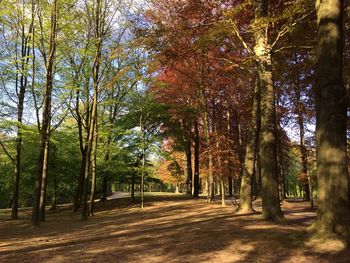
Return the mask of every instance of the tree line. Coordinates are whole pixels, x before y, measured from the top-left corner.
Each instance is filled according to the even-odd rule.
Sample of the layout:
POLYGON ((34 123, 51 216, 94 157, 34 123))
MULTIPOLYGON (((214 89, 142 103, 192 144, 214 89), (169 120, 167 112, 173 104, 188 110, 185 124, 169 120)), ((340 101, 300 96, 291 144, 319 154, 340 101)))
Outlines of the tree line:
POLYGON ((12 219, 17 219, 21 193, 27 193, 28 204, 32 205, 32 223, 36 226, 44 221, 48 194, 55 203, 60 196, 68 196, 73 202, 73 211, 81 210, 82 220, 93 214, 94 201, 97 191, 104 201, 116 180, 125 185, 135 199, 135 185, 139 185, 143 207, 144 184, 150 190, 153 183, 164 189, 164 182, 169 182, 194 197, 205 194, 208 202, 213 202, 219 192, 223 206, 226 194, 239 198, 238 213, 253 212, 252 200, 257 196, 262 197, 262 218, 278 222, 286 222, 279 203, 298 188, 312 207, 317 199, 318 217, 313 227, 320 232, 349 236, 350 209, 349 196, 347 117, 348 98, 347 91, 348 48, 349 8, 343 0, 311 1, 224 0, 188 1, 151 0, 146 2, 105 0, 45 0, 17 1, 5 0, 0 15, 0 69, 1 83, 0 118, 1 171, 4 175, 1 181, 1 200, 10 200, 12 219))

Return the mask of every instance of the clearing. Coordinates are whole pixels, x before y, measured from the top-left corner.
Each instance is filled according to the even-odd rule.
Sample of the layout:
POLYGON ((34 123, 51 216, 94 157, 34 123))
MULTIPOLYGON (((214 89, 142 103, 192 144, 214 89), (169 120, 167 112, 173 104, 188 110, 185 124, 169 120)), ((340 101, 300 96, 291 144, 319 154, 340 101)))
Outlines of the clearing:
MULTIPOLYGON (((234 215, 232 204, 222 208, 220 204, 207 204, 204 199, 193 200, 181 195, 146 196, 146 207, 142 210, 139 205, 130 203, 129 199, 116 199, 97 204, 95 215, 86 221, 81 221, 79 213, 73 214, 67 206, 47 213, 47 221, 39 228, 32 228, 30 224, 30 210, 22 209, 20 213, 21 220, 15 221, 9 220, 9 210, 2 210, 0 216, 0 262, 221 262, 350 262, 350 251, 345 249, 337 242, 324 244, 309 240, 305 230, 315 218, 316 214, 308 208, 308 203, 297 200, 285 201, 282 206, 289 225, 279 225, 263 221, 258 213, 246 215, 234 215)), ((261 201, 254 201, 254 207, 259 211, 261 201)))

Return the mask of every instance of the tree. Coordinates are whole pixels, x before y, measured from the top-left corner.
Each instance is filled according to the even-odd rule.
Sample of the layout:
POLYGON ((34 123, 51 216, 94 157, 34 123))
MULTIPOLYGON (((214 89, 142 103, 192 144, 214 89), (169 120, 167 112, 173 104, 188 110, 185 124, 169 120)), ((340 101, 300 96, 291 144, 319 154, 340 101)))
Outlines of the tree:
POLYGON ((261 95, 261 125, 260 148, 262 187, 262 214, 263 218, 281 222, 285 220, 281 211, 279 198, 277 178, 278 178, 277 161, 277 154, 275 118, 275 102, 273 81, 272 74, 271 45, 268 36, 265 32, 268 25, 267 21, 269 4, 268 1, 262 0, 256 0, 254 3, 256 28, 254 33, 255 43, 254 51, 258 64, 257 63, 258 78, 261 95))
MULTIPOLYGON (((88 191, 90 167, 90 162, 93 161, 93 167, 96 167, 95 161, 95 157, 97 144, 97 111, 98 97, 100 78, 100 72, 102 51, 102 47, 104 39, 106 35, 106 27, 105 25, 107 17, 106 13, 108 8, 106 1, 101 0, 97 0, 96 3, 91 6, 90 7, 90 3, 86 3, 87 5, 87 11, 93 25, 94 54, 92 70, 93 88, 93 98, 91 108, 92 108, 87 137, 87 147, 85 160, 84 179, 83 189, 82 206, 81 219, 86 220, 89 214, 88 207, 88 191), (91 158, 92 153, 95 155, 91 158)), ((95 180, 91 183, 94 184, 95 180)))
POLYGON ((249 136, 245 151, 245 157, 242 178, 240 194, 240 200, 238 210, 241 213, 248 213, 254 211, 252 205, 252 180, 255 168, 256 159, 257 159, 258 142, 260 127, 260 91, 259 82, 257 79, 256 83, 255 92, 253 98, 254 99, 251 118, 251 123, 249 129, 249 136))
POLYGON ((318 39, 317 57, 315 69, 315 84, 314 88, 316 103, 316 122, 317 169, 319 193, 318 215, 316 223, 314 225, 316 231, 326 235, 331 233, 350 238, 349 182, 346 143, 346 133, 347 111, 348 101, 343 78, 344 20, 344 1, 340 0, 325 0, 323 1, 316 1, 317 20, 318 30, 318 39))
MULTIPOLYGON (((24 105, 26 92, 29 85, 29 72, 31 52, 34 48, 32 46, 32 42, 34 38, 34 27, 35 5, 34 1, 27 3, 23 2, 15 4, 5 3, 5 8, 9 10, 13 9, 17 11, 4 17, 3 26, 9 29, 7 33, 4 33, 4 42, 6 53, 11 56, 14 62, 15 70, 15 88, 17 112, 17 121, 16 150, 15 157, 9 156, 11 160, 13 160, 15 167, 15 172, 13 185, 12 206, 11 219, 18 219, 19 191, 21 173, 21 162, 23 134, 22 133, 24 105), (31 12, 30 18, 28 18, 26 14, 29 5, 31 12), (11 50, 13 46, 15 50, 11 50)), ((11 82, 7 83, 3 81, 4 86, 12 86, 11 82)), ((2 147, 6 150, 4 144, 1 143, 2 147)), ((5 87, 3 88, 7 89, 10 87, 5 87)))
POLYGON ((51 124, 51 112, 52 94, 54 75, 54 66, 56 53, 57 39, 57 33, 59 6, 58 0, 54 0, 51 6, 50 28, 50 32, 49 49, 47 55, 43 52, 45 64, 46 72, 46 78, 44 94, 42 117, 42 124, 40 130, 40 146, 39 169, 36 180, 35 184, 33 197, 32 222, 33 226, 38 226, 40 221, 40 199, 41 195, 45 198, 45 192, 43 193, 41 192, 46 190, 46 180, 48 168, 49 152, 49 147, 51 124))

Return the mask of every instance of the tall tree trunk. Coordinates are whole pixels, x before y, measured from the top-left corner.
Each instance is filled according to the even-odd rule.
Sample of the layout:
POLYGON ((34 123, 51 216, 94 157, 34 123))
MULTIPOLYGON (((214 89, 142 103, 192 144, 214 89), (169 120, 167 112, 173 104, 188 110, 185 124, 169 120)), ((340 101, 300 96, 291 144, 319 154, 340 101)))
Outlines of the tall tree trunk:
MULTIPOLYGON (((211 141, 210 134, 210 130, 209 115, 206 111, 205 113, 204 120, 204 129, 206 146, 209 148, 208 159, 208 189, 207 198, 208 202, 213 202, 215 198, 214 176, 213 171, 213 158, 210 149, 211 141)), ((197 125, 197 130, 198 128, 198 123, 197 125)))
POLYGON ((281 210, 280 205, 278 186, 278 175, 276 135, 275 118, 275 101, 272 71, 271 46, 270 46, 267 32, 268 22, 268 0, 255 0, 255 20, 258 25, 254 31, 255 43, 254 52, 257 59, 259 79, 261 94, 261 125, 260 148, 261 167, 262 187, 262 215, 264 219, 280 222, 284 222, 285 220, 281 210))
POLYGON ((346 142, 346 129, 348 100, 343 79, 343 68, 344 34, 343 30, 344 22, 344 0, 317 0, 316 2, 318 33, 318 45, 315 76, 316 123, 317 171, 319 192, 318 215, 315 225, 318 232, 323 233, 333 233, 350 238, 349 181, 346 142))
POLYGON ((55 176, 53 181, 54 185, 54 190, 52 198, 51 207, 50 209, 53 210, 55 210, 57 205, 57 198, 58 184, 57 179, 55 176))
POLYGON ((145 153, 146 155, 145 148, 146 148, 145 141, 145 130, 143 116, 143 108, 142 108, 140 120, 141 136, 142 136, 141 141, 142 154, 141 165, 142 165, 141 170, 141 182, 140 186, 141 198, 141 208, 144 208, 144 180, 145 172, 146 158, 145 153))
POLYGON ((94 138, 91 155, 92 155, 91 168, 91 191, 90 198, 89 211, 89 215, 93 216, 94 214, 94 201, 95 197, 96 179, 96 170, 97 144, 98 135, 97 134, 97 123, 95 120, 94 138))
POLYGON ((258 143, 256 155, 255 172, 254 177, 255 175, 256 181, 256 194, 257 196, 261 196, 262 181, 261 176, 261 160, 259 152, 260 152, 260 142, 258 139, 258 143))
MULTIPOLYGON (((85 171, 87 152, 87 144, 89 131, 90 119, 90 105, 89 96, 87 96, 86 102, 84 108, 86 109, 85 126, 86 134, 84 137, 84 128, 83 119, 80 112, 80 89, 78 88, 76 92, 76 96, 75 113, 77 117, 78 133, 81 158, 80 169, 77 185, 73 202, 73 212, 75 212, 81 207, 84 181, 85 171)), ((86 94, 89 94, 89 77, 87 77, 85 83, 85 90, 86 94)), ((78 78, 78 73, 76 73, 76 78, 78 78)))
POLYGON ((82 208, 81 219, 86 220, 88 217, 88 195, 89 177, 91 157, 92 150, 94 141, 95 123, 97 119, 97 107, 98 89, 98 85, 96 81, 94 84, 94 91, 92 107, 91 121, 90 122, 88 135, 87 148, 85 160, 84 176, 83 189, 82 204, 82 208))
POLYGON ((193 177, 192 168, 192 156, 191 145, 191 141, 189 138, 185 143, 186 162, 186 176, 187 174, 186 183, 186 190, 189 195, 192 193, 192 175, 193 177))
MULTIPOLYGON (((31 47, 28 45, 31 40, 34 40, 34 19, 35 5, 33 0, 32 1, 32 11, 31 24, 27 35, 25 34, 24 21, 21 29, 21 62, 20 69, 16 66, 18 71, 21 72, 19 93, 17 89, 16 91, 18 95, 17 112, 17 124, 16 147, 15 168, 14 185, 12 201, 11 219, 18 219, 19 192, 19 188, 21 173, 21 164, 22 140, 22 123, 24 107, 24 102, 26 90, 28 82, 28 77, 26 73, 29 62, 29 58, 31 47), (29 36, 32 35, 32 37, 29 36)), ((25 6, 23 3, 23 11, 22 15, 25 16, 25 6)), ((17 82, 16 85, 17 88, 17 82)))
POLYGON ((260 128, 260 91, 259 82, 260 81, 256 80, 253 102, 252 114, 251 119, 251 123, 249 129, 249 135, 248 142, 246 146, 246 150, 241 184, 240 197, 240 203, 238 209, 239 213, 248 213, 254 211, 252 205, 252 180, 257 154, 257 146, 260 128))
POLYGON ((86 154, 87 150, 86 145, 81 152, 81 159, 80 168, 77 186, 75 193, 73 204, 73 212, 75 212, 80 208, 82 200, 82 195, 84 179, 85 172, 86 158, 86 154))
MULTIPOLYGON (((229 166, 228 168, 229 172, 228 181, 228 191, 229 197, 233 197, 233 178, 232 174, 233 174, 232 164, 233 163, 229 162, 229 166)), ((230 112, 228 109, 226 113, 227 123, 227 132, 229 138, 231 134, 231 117, 230 112)), ((232 154, 230 150, 229 153, 229 158, 232 158, 232 154)), ((231 146, 230 147, 231 149, 231 146)))
MULTIPOLYGON (((102 194, 101 201, 105 201, 107 200, 108 188, 108 175, 106 172, 103 176, 102 183, 102 194)), ((106 153, 104 159, 105 162, 108 162, 110 157, 110 147, 111 139, 109 136, 107 139, 107 148, 106 153)))
POLYGON ((56 50, 57 26, 57 0, 52 3, 51 22, 51 27, 49 49, 48 57, 46 63, 46 80, 44 96, 43 102, 42 123, 40 134, 40 142, 39 165, 39 169, 35 183, 33 198, 32 218, 32 222, 33 226, 39 226, 40 222, 40 201, 42 181, 43 174, 45 167, 45 151, 48 150, 50 137, 50 132, 49 132, 51 120, 51 99, 52 93, 54 72, 53 72, 56 50))
POLYGON ((305 145, 305 133, 304 122, 304 118, 301 99, 301 93, 299 89, 299 87, 295 87, 297 117, 298 121, 299 128, 300 148, 302 167, 302 168, 301 172, 306 175, 307 175, 307 182, 303 182, 304 193, 305 199, 306 201, 310 201, 311 206, 313 209, 313 205, 312 194, 310 190, 311 184, 309 184, 310 178, 309 174, 308 173, 308 164, 307 149, 305 145))
POLYGON ((228 191, 229 197, 233 197, 233 180, 232 176, 229 176, 228 179, 228 191))
POLYGON ((102 53, 102 43, 104 34, 103 30, 104 30, 103 26, 105 23, 105 15, 102 11, 102 5, 101 0, 96 0, 95 10, 93 15, 94 23, 93 22, 94 29, 95 47, 95 51, 93 65, 92 69, 93 89, 93 94, 92 109, 89 127, 87 145, 84 181, 83 188, 82 206, 82 210, 81 219, 86 220, 88 217, 88 196, 89 174, 89 169, 91 158, 91 154, 94 142, 95 135, 97 122, 97 113, 98 95, 100 76, 100 69, 102 53))
MULTIPOLYGON (((105 159, 104 157, 105 162, 108 162, 110 158, 110 149, 112 141, 112 132, 113 134, 112 128, 116 119, 117 115, 117 104, 110 106, 109 113, 109 122, 107 140, 106 150, 105 159)), ((109 190, 108 187, 109 171, 108 171, 103 175, 102 188, 102 194, 101 201, 103 201, 107 200, 108 190, 109 190)))
POLYGON ((199 192, 200 188, 199 181, 199 141, 199 134, 198 123, 196 120, 194 127, 194 169, 193 192, 193 197, 199 197, 199 192))
POLYGON ((238 111, 235 111, 234 113, 235 119, 236 121, 234 127, 234 134, 236 138, 236 152, 238 153, 239 165, 239 172, 237 178, 236 176, 235 185, 235 194, 239 195, 240 193, 241 184, 244 167, 244 155, 242 147, 243 147, 242 136, 240 121, 240 116, 238 111))
MULTIPOLYGON (((41 221, 45 221, 45 212, 46 198, 47 180, 48 172, 49 152, 49 140, 48 142, 45 146, 43 163, 42 182, 41 188, 40 203, 40 219, 41 221)), ((48 132, 48 136, 50 136, 50 132, 49 130, 48 132)), ((50 130, 50 124, 48 128, 50 130)))

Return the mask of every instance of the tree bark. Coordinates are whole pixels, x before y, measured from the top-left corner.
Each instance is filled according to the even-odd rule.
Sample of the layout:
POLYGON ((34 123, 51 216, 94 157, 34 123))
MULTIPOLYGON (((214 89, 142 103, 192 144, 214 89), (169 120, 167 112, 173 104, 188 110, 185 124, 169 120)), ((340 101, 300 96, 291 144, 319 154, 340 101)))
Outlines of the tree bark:
POLYGON ((311 184, 309 183, 310 179, 310 177, 308 173, 308 164, 307 149, 305 145, 305 137, 304 118, 303 111, 301 101, 301 93, 297 86, 295 89, 297 114, 298 123, 299 127, 300 149, 302 165, 302 170, 300 171, 306 175, 307 175, 307 182, 303 182, 303 184, 305 200, 310 202, 311 207, 313 208, 312 192, 310 190, 311 184))
POLYGON ((189 138, 185 143, 186 164, 186 171, 187 175, 186 182, 186 190, 189 195, 192 193, 192 175, 193 177, 192 168, 192 156, 191 145, 191 141, 189 138))
POLYGON ((33 226, 39 226, 40 222, 40 201, 42 182, 43 174, 45 167, 45 151, 48 151, 50 136, 51 110, 51 99, 52 93, 54 72, 53 72, 56 50, 57 26, 57 15, 58 11, 57 6, 57 0, 54 0, 51 15, 51 27, 49 49, 48 57, 46 63, 46 81, 44 95, 42 119, 42 125, 40 133, 40 142, 39 165, 39 169, 35 183, 33 198, 32 218, 32 222, 33 226))
POLYGON ((145 172, 146 158, 145 153, 146 155, 145 149, 146 145, 145 144, 145 130, 143 116, 143 109, 142 107, 140 120, 141 136, 142 136, 141 141, 142 154, 141 165, 142 165, 141 170, 141 182, 140 186, 141 198, 141 208, 144 208, 144 182, 145 172))
POLYGON ((96 181, 96 167, 97 147, 97 141, 98 137, 97 132, 97 123, 95 120, 94 138, 91 155, 92 155, 91 168, 91 191, 90 196, 89 211, 89 215, 93 216, 94 214, 94 201, 95 197, 96 181))
POLYGON ((260 94, 259 81, 257 80, 256 82, 253 101, 253 106, 252 110, 251 123, 249 129, 249 135, 248 142, 246 146, 246 150, 242 177, 240 195, 240 203, 237 211, 241 213, 249 213, 253 211, 252 202, 252 179, 254 171, 254 166, 256 161, 257 151, 257 146, 259 134, 260 127, 259 122, 260 124, 260 94))
POLYGON ((349 239, 350 235, 349 182, 346 143, 346 129, 348 100, 343 79, 343 66, 344 34, 343 30, 344 22, 344 0, 317 0, 316 3, 318 34, 318 44, 315 74, 315 87, 314 87, 316 103, 316 136, 317 158, 317 169, 319 196, 318 211, 317 221, 314 225, 316 230, 320 233, 334 233, 349 239))
MULTIPOLYGON (((205 139, 206 145, 209 149, 208 158, 208 189, 207 198, 208 202, 213 202, 215 198, 214 176, 213 171, 213 158, 210 150, 211 140, 210 135, 210 131, 209 116, 208 112, 204 112, 204 125, 205 139)), ((197 122, 197 128, 196 128, 198 131, 198 124, 197 122)))
MULTIPOLYGON (((108 175, 106 172, 103 176, 102 187, 102 194, 101 201, 105 201, 107 200, 108 188, 108 175)), ((107 146, 106 155, 105 153, 104 161, 107 162, 109 161, 110 153, 110 146, 111 140, 110 136, 108 136, 107 141, 107 146)))
MULTIPOLYGON (((45 146, 43 163, 42 182, 40 200, 40 219, 41 221, 45 221, 45 215, 46 209, 45 211, 46 199, 47 180, 48 172, 49 152, 49 141, 45 146)), ((49 138, 50 136, 50 132, 49 130, 48 133, 49 138)), ((50 124, 48 128, 50 130, 50 124)))
MULTIPOLYGON (((21 33, 21 66, 16 66, 17 70, 21 73, 19 84, 20 84, 19 93, 17 89, 16 91, 18 95, 17 112, 17 124, 16 147, 15 168, 14 185, 12 201, 12 205, 11 216, 12 219, 18 219, 19 192, 19 186, 21 174, 21 164, 22 140, 22 123, 24 107, 24 102, 26 90, 28 82, 28 77, 26 73, 26 69, 29 63, 29 58, 31 47, 28 45, 31 40, 31 38, 34 39, 34 15, 35 5, 33 0, 32 1, 32 14, 31 23, 27 36, 25 33, 24 23, 22 24, 21 33), (32 37, 29 36, 32 35, 32 37)), ((23 5, 23 16, 25 12, 24 7, 26 5, 23 5)), ((16 82, 16 88, 18 85, 16 82)))
MULTIPOLYGON (((76 96, 75 113, 77 117, 78 132, 79 138, 79 142, 81 158, 79 177, 78 176, 77 186, 73 202, 73 212, 75 212, 81 207, 83 191, 84 178, 85 174, 86 159, 87 155, 87 144, 89 131, 91 107, 90 106, 89 96, 87 96, 85 106, 84 105, 86 115, 85 120, 85 128, 86 134, 84 137, 84 128, 83 119, 80 112, 80 89, 78 88, 76 92, 76 96)), ((89 94, 89 77, 87 77, 85 81, 85 90, 86 94, 89 94)), ((78 78, 78 73, 76 73, 76 77, 78 78)))
POLYGON ((199 181, 199 134, 198 123, 196 120, 194 127, 194 169, 193 192, 193 197, 199 197, 199 192, 200 188, 199 181))
POLYGON ((92 109, 89 126, 87 145, 85 169, 83 189, 82 206, 82 210, 81 219, 84 220, 88 218, 88 196, 89 174, 89 168, 91 159, 91 155, 93 147, 95 136, 97 121, 97 109, 99 88, 100 76, 100 69, 102 54, 102 47, 104 34, 105 18, 106 13, 103 10, 103 4, 100 2, 103 0, 96 0, 96 4, 94 7, 94 11, 92 16, 93 20, 95 46, 95 51, 93 65, 92 69, 93 89, 93 94, 92 109))
POLYGON ((254 33, 255 41, 254 53, 258 63, 258 73, 261 92, 261 125, 260 148, 261 167, 262 189, 262 215, 264 219, 279 222, 284 222, 285 220, 281 210, 280 205, 278 186, 278 175, 276 135, 275 118, 275 101, 272 70, 271 48, 269 41, 268 34, 266 33, 268 25, 266 21, 268 17, 268 1, 264 0, 255 0, 255 20, 258 25, 256 28, 254 33))

